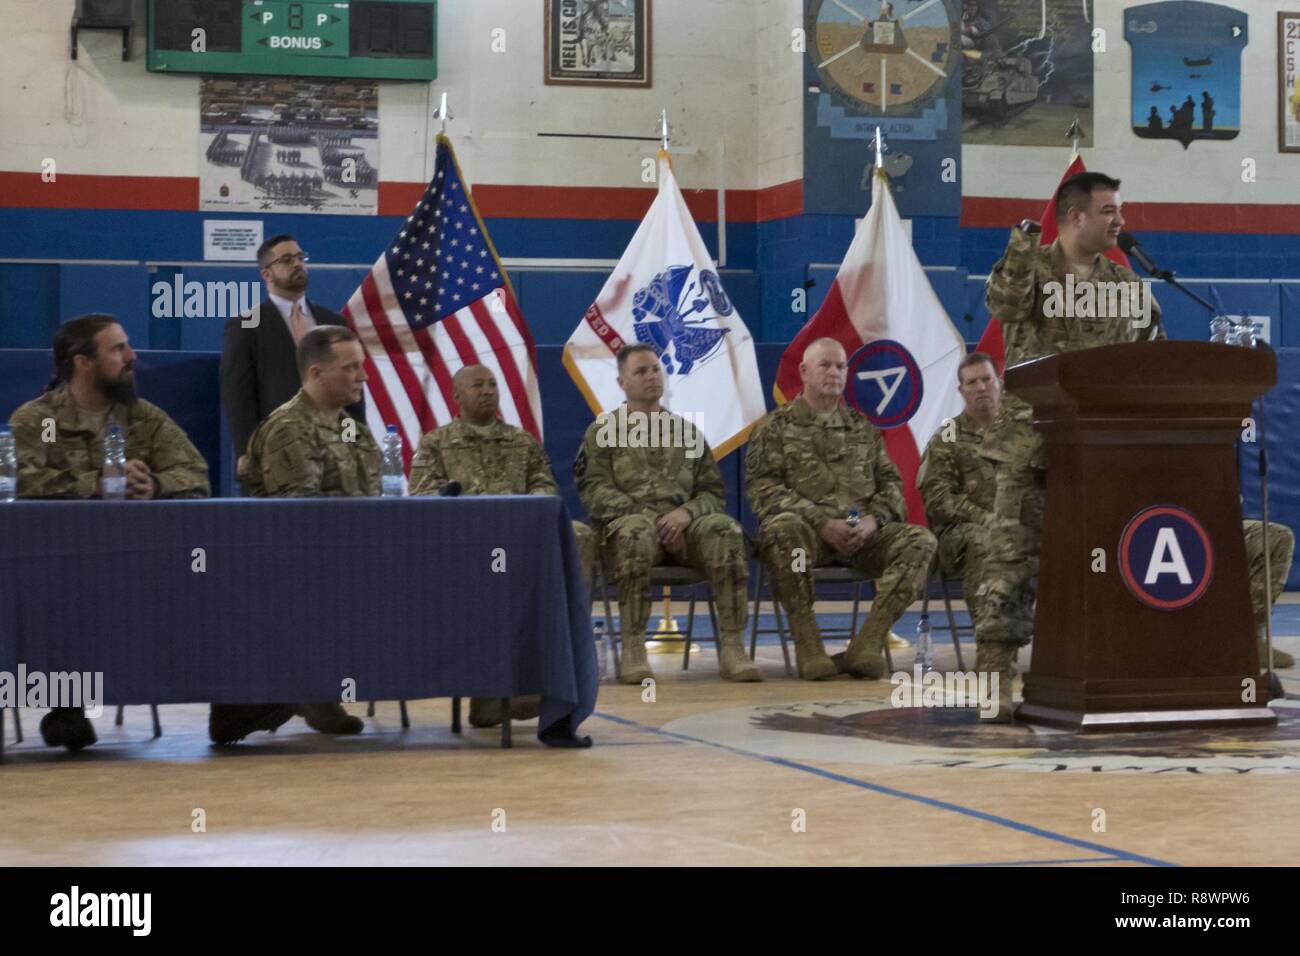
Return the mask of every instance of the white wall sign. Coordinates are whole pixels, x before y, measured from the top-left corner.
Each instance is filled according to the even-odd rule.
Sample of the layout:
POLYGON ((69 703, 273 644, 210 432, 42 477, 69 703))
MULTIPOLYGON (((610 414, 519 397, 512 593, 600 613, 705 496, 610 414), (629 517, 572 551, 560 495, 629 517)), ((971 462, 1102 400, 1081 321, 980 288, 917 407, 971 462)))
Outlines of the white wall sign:
POLYGON ((205 219, 203 223, 204 233, 204 261, 255 261, 257 249, 263 241, 263 220, 213 220, 205 219))

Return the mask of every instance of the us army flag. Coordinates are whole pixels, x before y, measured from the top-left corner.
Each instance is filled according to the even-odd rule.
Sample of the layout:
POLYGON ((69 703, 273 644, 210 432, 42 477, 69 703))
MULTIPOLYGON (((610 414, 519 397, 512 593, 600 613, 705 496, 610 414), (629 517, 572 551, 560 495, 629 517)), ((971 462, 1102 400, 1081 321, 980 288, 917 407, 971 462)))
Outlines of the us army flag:
POLYGON ((882 433, 888 453, 901 474, 909 521, 924 525, 926 516, 915 480, 927 443, 946 418, 958 415, 964 406, 957 390, 957 369, 966 352, 964 342, 949 318, 929 282, 907 236, 882 170, 874 171, 871 208, 859 227, 822 306, 797 334, 779 363, 774 392, 778 403, 793 399, 802 389, 799 367, 805 347, 817 338, 830 337, 841 343, 850 359, 846 396, 882 433))
POLYGON ((565 345, 563 362, 595 415, 618 407, 625 398, 617 383, 616 354, 626 343, 649 343, 659 357, 665 372, 663 407, 692 421, 701 429, 717 459, 745 443, 749 430, 766 412, 751 335, 722 286, 715 267, 675 181, 669 155, 662 151, 658 158, 659 192, 619 263, 565 345))

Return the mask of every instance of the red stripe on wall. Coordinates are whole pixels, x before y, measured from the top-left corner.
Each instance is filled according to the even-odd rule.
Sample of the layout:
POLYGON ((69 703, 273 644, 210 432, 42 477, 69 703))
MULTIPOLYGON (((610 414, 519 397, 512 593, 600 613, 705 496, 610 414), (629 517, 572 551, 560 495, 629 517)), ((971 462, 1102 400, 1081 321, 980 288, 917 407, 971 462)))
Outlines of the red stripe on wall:
MULTIPOLYGON (((1300 204, 1243 204, 1126 202, 1122 207, 1127 229, 1137 231, 1199 232, 1214 233, 1252 233, 1282 235, 1300 235, 1300 204)), ((1038 220, 1043 210, 1043 199, 964 197, 960 224, 964 227, 1007 228, 1025 218, 1038 220)))
POLYGON ((23 208, 61 208, 195 211, 199 202, 199 179, 187 177, 148 177, 59 174, 56 169, 54 181, 45 182, 40 173, 0 172, 0 207, 23 208))
MULTIPOLYGON (((54 182, 43 182, 40 173, 0 171, 0 208, 163 210, 198 211, 199 179, 190 177, 154 177, 57 174, 54 182)), ((479 184, 472 189, 481 213, 488 218, 506 218, 637 221, 643 217, 655 195, 655 188, 524 186, 479 184)), ((1131 230, 1300 235, 1300 204, 1169 203, 1131 202, 1124 205, 1124 215, 1131 230)), ((758 190, 727 190, 727 219, 734 223, 764 222, 803 214, 802 179, 758 190)), ((1042 209, 1043 198, 963 197, 960 226, 976 228, 1007 228, 1024 218, 1038 219, 1042 209)), ((423 194, 426 183, 380 182, 377 208, 381 216, 407 216, 423 194)), ((717 222, 716 190, 682 190, 691 214, 700 222, 717 222)))

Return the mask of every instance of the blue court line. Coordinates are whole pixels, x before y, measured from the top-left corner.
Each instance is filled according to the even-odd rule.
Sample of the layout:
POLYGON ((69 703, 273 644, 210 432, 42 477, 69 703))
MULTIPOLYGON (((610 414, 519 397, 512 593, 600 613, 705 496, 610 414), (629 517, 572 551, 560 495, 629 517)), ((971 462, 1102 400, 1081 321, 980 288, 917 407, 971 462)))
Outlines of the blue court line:
POLYGON ((1135 862, 1150 866, 1173 867, 1177 864, 1116 849, 1076 838, 950 802, 873 783, 783 758, 773 757, 702 739, 645 725, 629 719, 598 711, 594 716, 640 730, 708 746, 820 777, 884 795, 912 801, 938 809, 963 815, 1028 834, 1111 857, 1113 861, 1135 862))
POLYGON ((986 867, 1039 866, 1085 863, 1104 863, 1125 862, 1124 858, 1113 856, 1102 857, 1043 860, 1031 860, 942 864, 914 864, 918 866, 935 866, 948 868, 955 867, 975 868, 986 867))

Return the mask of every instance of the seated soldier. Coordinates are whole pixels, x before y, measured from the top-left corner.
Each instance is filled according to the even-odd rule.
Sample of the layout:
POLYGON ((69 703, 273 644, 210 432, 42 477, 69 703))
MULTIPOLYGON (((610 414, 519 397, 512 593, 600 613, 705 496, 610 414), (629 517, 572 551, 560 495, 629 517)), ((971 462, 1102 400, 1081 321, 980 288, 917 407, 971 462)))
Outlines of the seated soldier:
POLYGON ((972 622, 976 619, 978 593, 986 550, 985 532, 992 519, 995 488, 994 464, 980 454, 984 431, 995 419, 1001 402, 1002 384, 991 357, 976 351, 965 357, 958 368, 959 390, 965 404, 963 413, 944 423, 931 439, 917 477, 931 531, 938 539, 939 568, 945 576, 960 576, 972 622))
MULTIPOLYGON (((1257 519, 1245 519, 1244 534, 1250 581, 1253 614, 1255 622, 1261 670, 1284 669, 1294 666, 1294 658, 1274 644, 1272 668, 1266 658, 1266 625, 1272 608, 1266 599, 1265 590, 1263 522, 1257 519)), ((1294 549, 1294 535, 1289 527, 1275 522, 1269 522, 1269 545, 1271 592, 1271 601, 1274 606, 1283 591, 1291 567, 1294 549)))
MULTIPOLYGON (((453 377, 453 398, 460 412, 454 421, 423 436, 411 463, 410 495, 438 495, 452 482, 457 482, 463 495, 558 495, 558 487, 543 447, 528 432, 499 420, 500 395, 493 371, 479 364, 462 367, 453 377)), ((469 722, 476 727, 493 727, 503 720, 498 698, 471 698, 469 722)), ((578 521, 572 525, 589 588, 593 541, 590 528, 578 521)), ((512 719, 530 719, 539 715, 539 697, 516 697, 511 706, 512 719)))
MULTIPOLYGON (((126 498, 132 500, 208 497, 209 491, 208 465, 181 429, 161 409, 136 396, 134 372, 135 356, 125 331, 113 316, 91 313, 66 322, 56 334, 53 345, 56 379, 43 395, 17 408, 10 421, 16 445, 18 470, 17 493, 18 498, 90 499, 100 497, 104 437, 111 424, 122 428, 126 443, 126 498)), ((56 707, 41 720, 40 730, 47 744, 76 751, 97 741, 93 728, 81 707, 56 707)))
POLYGON ((837 563, 855 567, 876 581, 876 596, 869 615, 843 656, 842 667, 856 677, 878 679, 885 675, 884 644, 895 621, 902 615, 925 584, 937 544, 927 529, 906 523, 901 478, 887 454, 880 434, 860 415, 840 403, 848 375, 845 349, 833 339, 821 338, 806 347, 800 369, 803 388, 798 398, 769 413, 753 430, 746 459, 746 484, 750 505, 760 520, 759 551, 772 577, 774 594, 786 610, 795 642, 799 675, 807 681, 836 677, 838 665, 826 654, 814 612, 813 569, 820 564, 837 563))
MULTIPOLYGON (((353 332, 345 326, 323 325, 306 333, 297 344, 297 362, 303 386, 294 397, 271 413, 257 428, 248 442, 245 493, 255 497, 328 497, 377 496, 380 491, 380 451, 367 425, 348 416, 344 408, 361 401, 365 380, 363 349, 353 332)), ((363 720, 347 713, 338 701, 303 704, 213 705, 209 736, 218 744, 233 743, 255 730, 274 730, 296 714, 303 716, 310 727, 324 734, 354 734, 363 731, 363 720)))
POLYGON ((659 402, 664 392, 663 368, 653 348, 646 344, 631 344, 618 353, 618 383, 628 400, 619 410, 599 416, 587 430, 573 468, 579 491, 617 588, 623 651, 620 682, 635 685, 652 676, 645 649, 645 633, 650 614, 649 569, 669 558, 708 575, 717 605, 719 667, 725 680, 758 682, 763 678, 744 651, 742 634, 746 626, 748 561, 743 530, 725 511, 725 491, 719 468, 697 427, 663 409, 659 402), (621 433, 611 425, 620 420, 629 424, 621 433))

